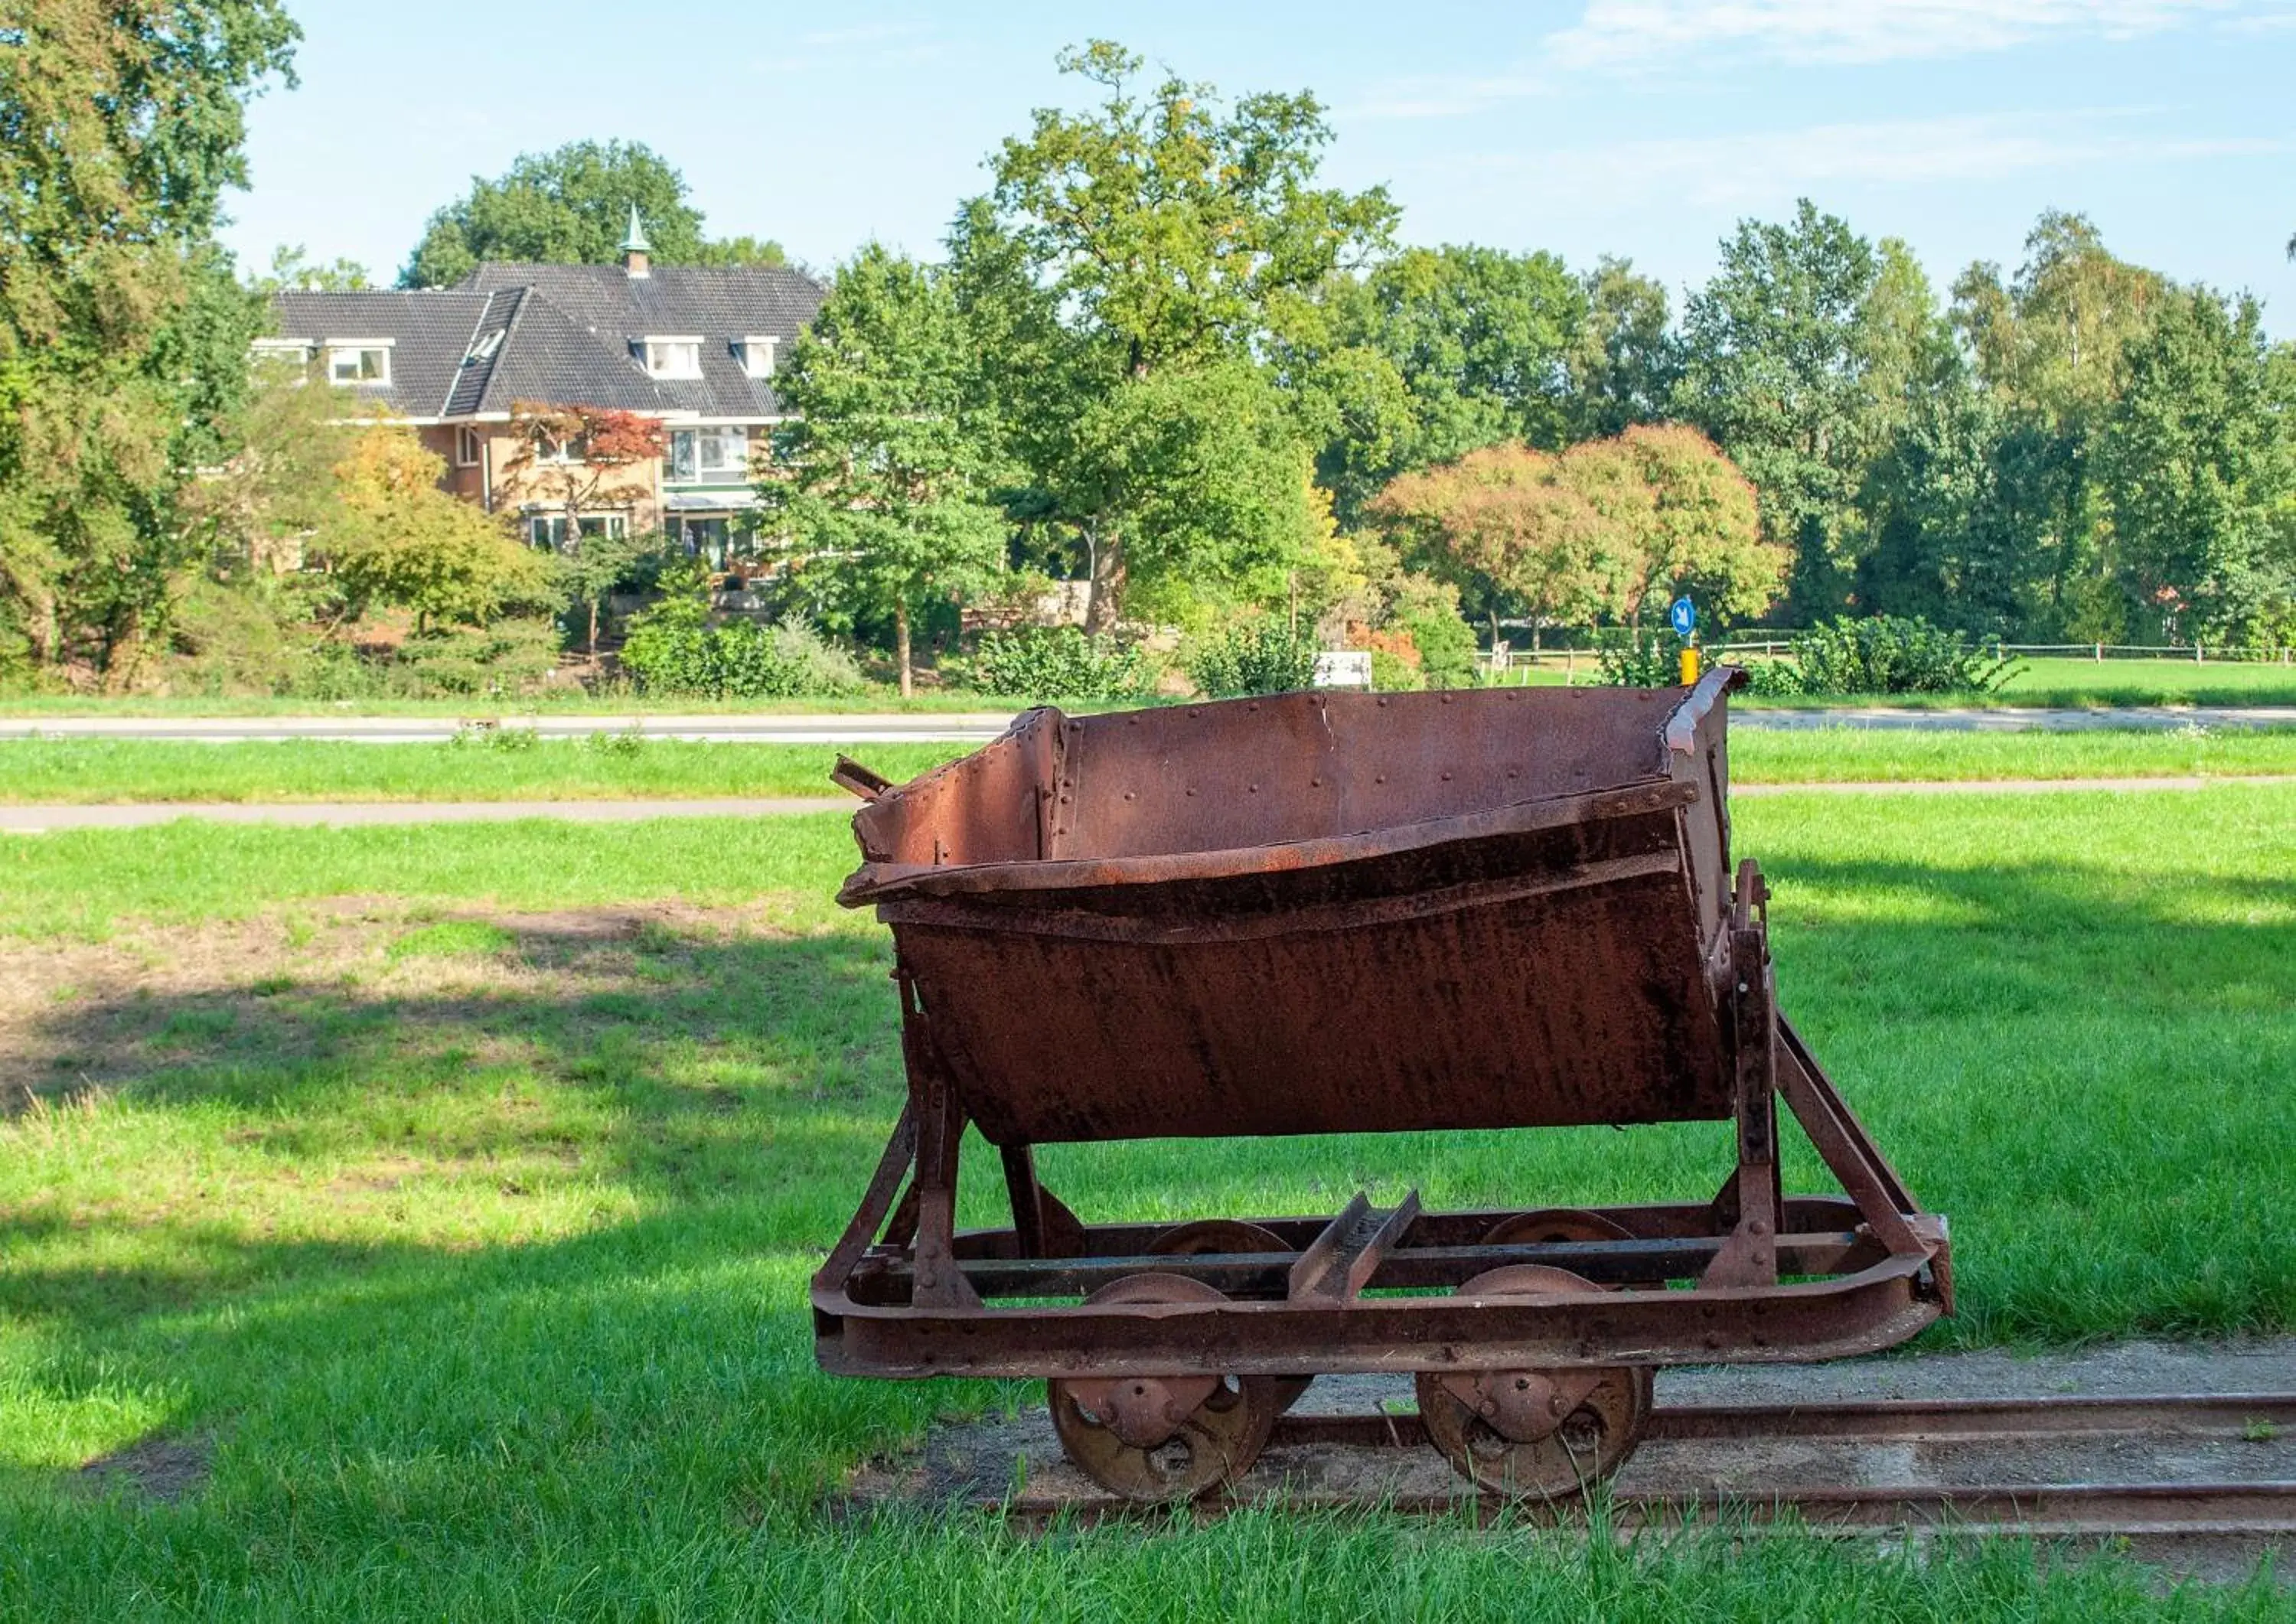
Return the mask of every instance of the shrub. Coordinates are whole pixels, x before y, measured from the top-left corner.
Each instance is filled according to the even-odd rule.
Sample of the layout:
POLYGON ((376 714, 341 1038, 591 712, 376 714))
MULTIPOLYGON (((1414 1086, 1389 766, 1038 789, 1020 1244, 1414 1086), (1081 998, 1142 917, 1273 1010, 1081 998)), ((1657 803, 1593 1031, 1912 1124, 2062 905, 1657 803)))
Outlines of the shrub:
POLYGON ((1843 617, 1796 636, 1792 644, 1797 665, 1796 687, 1802 693, 1835 695, 1921 693, 1985 693, 1999 686, 2016 668, 2013 660, 1994 660, 1970 645, 1963 634, 1935 627, 1924 619, 1882 616, 1859 619, 1843 617))
POLYGON ((1418 652, 1423 685, 1429 688, 1459 688, 1472 685, 1474 678, 1475 633, 1453 609, 1432 605, 1398 616, 1395 625, 1408 633, 1418 652))
POLYGON ((1654 636, 1646 640, 1639 636, 1613 632, 1603 636, 1598 647, 1598 681, 1612 685, 1648 687, 1671 686, 1680 683, 1680 643, 1669 636, 1654 636))
POLYGON ((557 667, 560 645, 557 627, 548 619, 513 618, 497 620, 485 627, 438 627, 407 636, 394 655, 390 676, 393 686, 418 695, 499 696, 516 694, 537 685, 557 667))
POLYGON ((1140 649, 1118 647, 1111 639, 1091 640, 1078 627, 1063 626, 987 632, 980 638, 973 659, 974 685, 985 693, 1041 702, 1059 699, 1104 701, 1143 696, 1152 689, 1155 672, 1140 649))
POLYGON ((796 616, 769 627, 744 619, 713 627, 700 599, 681 594, 634 616, 620 656, 621 666, 650 693, 726 699, 750 699, 831 695, 860 692, 865 685, 856 661, 796 616))
POLYGON ((1387 649, 1374 647, 1370 651, 1373 688, 1380 692, 1407 692, 1419 690, 1426 686, 1422 668, 1387 649))
POLYGON ((1196 641, 1185 665, 1189 675, 1203 691, 1216 698, 1288 692, 1311 686, 1317 645, 1311 633, 1296 630, 1271 616, 1234 624, 1196 641))

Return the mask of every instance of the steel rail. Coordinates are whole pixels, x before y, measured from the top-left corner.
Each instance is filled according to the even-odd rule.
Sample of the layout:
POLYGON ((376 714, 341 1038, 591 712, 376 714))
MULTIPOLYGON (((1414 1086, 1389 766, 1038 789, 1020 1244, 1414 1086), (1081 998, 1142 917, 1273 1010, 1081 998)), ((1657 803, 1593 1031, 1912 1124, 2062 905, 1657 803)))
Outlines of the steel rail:
MULTIPOLYGON (((1998 1438, 2169 1432, 2239 1435, 2257 1427, 2296 1431, 2296 1392, 2220 1395, 2115 1396, 2054 1395, 2019 1398, 1855 1400, 1789 1404, 1666 1405, 1653 1409, 1644 1441, 1760 1440, 1790 1438, 1943 1441, 1998 1438)), ((1415 1448, 1425 1442, 1414 1411, 1363 1415, 1284 1415, 1276 1423, 1269 1447, 1322 1445, 1354 1448, 1415 1448)))

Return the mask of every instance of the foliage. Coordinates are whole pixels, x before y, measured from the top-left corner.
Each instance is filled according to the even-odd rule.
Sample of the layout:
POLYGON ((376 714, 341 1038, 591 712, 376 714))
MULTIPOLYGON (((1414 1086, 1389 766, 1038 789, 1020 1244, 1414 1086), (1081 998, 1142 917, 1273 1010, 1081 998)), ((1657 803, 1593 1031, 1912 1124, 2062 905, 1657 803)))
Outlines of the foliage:
POLYGON ((1458 614, 1454 603, 1432 603, 1400 610, 1391 623, 1412 643, 1424 685, 1430 688, 1458 688, 1472 685, 1474 677, 1475 635, 1458 614))
POLYGON ((444 460, 422 447, 408 430, 383 425, 364 431, 335 471, 343 520, 325 541, 324 562, 354 619, 378 603, 413 610, 419 631, 429 632, 434 622, 484 626, 506 608, 547 606, 554 595, 550 569, 543 554, 514 539, 499 521, 439 488, 444 460))
POLYGON ((619 656, 621 665, 648 693, 727 699, 825 696, 859 692, 865 685, 857 664, 800 619, 789 618, 769 627, 744 619, 711 625, 707 578, 699 566, 691 563, 663 573, 663 598, 631 618, 619 656))
POLYGON ((687 185, 677 170, 641 142, 582 140, 548 152, 521 154, 504 176, 491 180, 474 176, 467 195, 435 211, 399 275, 401 287, 443 287, 460 282, 483 260, 601 265, 618 258, 635 206, 656 257, 664 264, 697 263, 703 250, 702 215, 686 201, 687 185))
POLYGON ((652 545, 634 535, 583 534, 583 513, 621 497, 644 485, 631 476, 665 455, 668 439, 660 420, 627 410, 514 400, 508 427, 514 447, 501 465, 500 478, 557 506, 563 518, 563 539, 552 563, 561 597, 584 608, 585 652, 595 660, 600 610, 604 597, 652 545))
POLYGON ((115 687, 135 679, 165 627, 198 543, 176 521, 175 504, 191 469, 219 448, 217 424, 244 387, 244 352, 261 315, 211 241, 222 192, 244 182, 244 103, 275 77, 289 80, 297 28, 276 0, 176 0, 168 5, 49 0, 12 9, 0 56, 0 668, 78 669, 115 687))
POLYGON ((1857 619, 1842 617, 1797 636, 1792 642, 1797 687, 1803 693, 1831 695, 1964 693, 1982 693, 1998 687, 2015 670, 2014 660, 1996 660, 1972 647, 1962 634, 1936 627, 1924 620, 1882 617, 1857 619))
POLYGON ((951 244, 955 272, 1012 454, 1025 473, 1029 510, 1073 531, 1094 582, 1086 628, 1099 633, 1115 625, 1129 586, 1177 596, 1204 561, 1203 537, 1275 555, 1300 545, 1299 431, 1283 399, 1260 377, 1262 349, 1339 267, 1385 243, 1395 210, 1379 189, 1352 195, 1313 184, 1330 130, 1313 95, 1258 93, 1225 106, 1211 88, 1168 76, 1142 94, 1135 86, 1142 59, 1104 40, 1062 56, 1062 68, 1102 88, 1104 100, 1088 114, 1039 109, 1026 136, 1007 140, 993 160, 994 193, 965 208, 951 244))
POLYGON ((396 649, 389 676, 390 685, 400 692, 423 695, 508 697, 525 693, 542 682, 557 666, 560 644, 556 627, 547 618, 498 618, 485 625, 442 625, 421 630, 405 638, 396 649))
POLYGON ((1217 698, 1291 692, 1311 686, 1318 644, 1310 631, 1294 628, 1274 615, 1244 618, 1192 640, 1184 660, 1185 671, 1204 693, 1217 698))
POLYGON ((1787 554, 1759 537, 1754 493, 1728 461, 1693 429, 1635 427, 1615 439, 1584 442, 1558 455, 1513 444, 1488 447, 1447 466, 1399 477, 1370 504, 1372 513, 1454 573, 1475 576, 1523 604, 1539 621, 1587 624, 1602 616, 1636 626, 1652 593, 1695 587, 1721 617, 1748 617, 1767 607, 1785 573, 1787 554))
POLYGON ((1041 702, 1060 700, 1100 701, 1142 697, 1152 690, 1156 671, 1137 646, 1119 646, 1110 637, 1090 638, 1073 626, 988 631, 981 635, 972 662, 973 686, 986 693, 1041 702))
POLYGON ((845 612, 889 615, 894 621, 899 692, 913 693, 912 625, 931 602, 963 598, 993 585, 1004 562, 1004 518, 983 499, 992 472, 984 404, 973 388, 968 335, 947 278, 873 243, 840 270, 811 331, 800 338, 775 386, 794 414, 775 436, 775 468, 758 486, 764 513, 778 521, 808 583, 845 612))
POLYGON ((2194 640, 2280 646, 2296 634, 2296 356, 2267 349, 2254 299, 2229 300, 2202 288, 2169 296, 2159 308, 2149 332, 2127 349, 2128 382, 2111 411, 2098 449, 2098 476, 2113 523, 2125 578, 2138 599, 2194 640))
POLYGON ((1664 284, 1634 271, 1628 259, 1604 256, 1581 279, 1584 309, 1564 359, 1568 373, 1567 406, 1570 438, 1578 439, 1613 437, 1636 424, 1664 421, 1669 414, 1682 365, 1678 343, 1669 326, 1669 299, 1664 284))
POLYGON ((1682 644, 1669 634, 1657 634, 1646 637, 1638 632, 1613 631, 1602 638, 1597 648, 1597 680, 1611 686, 1661 687, 1678 685, 1680 678, 1679 655, 1682 644))

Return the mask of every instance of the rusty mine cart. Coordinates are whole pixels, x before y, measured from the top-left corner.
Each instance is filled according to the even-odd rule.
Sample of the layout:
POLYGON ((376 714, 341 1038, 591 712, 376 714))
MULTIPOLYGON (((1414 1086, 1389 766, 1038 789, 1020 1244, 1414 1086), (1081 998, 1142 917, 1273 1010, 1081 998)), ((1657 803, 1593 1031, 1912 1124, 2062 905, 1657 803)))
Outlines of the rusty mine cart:
POLYGON ((1468 1479, 1496 1494, 1571 1494, 1614 1472, 1643 1434, 1659 1365, 1828 1358, 1897 1345, 1951 1308, 1945 1220, 1922 1212, 1775 1004, 1763 882, 1751 860, 1731 871, 1725 696, 1742 674, 1721 666, 1688 689, 1521 689, 1382 695, 1311 693, 1074 718, 1040 708, 974 754, 898 787, 847 761, 835 776, 869 802, 853 819, 864 858, 839 900, 875 906, 893 933, 909 1099, 856 1215, 811 1285, 819 1362, 837 1374, 1047 1377, 1053 1422, 1070 1458, 1104 1489, 1141 1501, 1191 1498, 1247 1470, 1283 1409, 1322 1373, 1413 1373, 1426 1436, 1468 1479), (1168 1138, 1475 1129, 1734 1120, 1736 1162, 1710 1202, 1587 1210, 1422 1210, 1414 1193, 1383 1209, 1360 1194, 1337 1215, 1086 1224, 1037 1179, 1033 1145, 1168 1138), (968 1122, 998 1150, 1013 1216, 1009 1229, 955 1228, 959 1144, 968 1122), (1782 1195, 1775 1103, 1781 1095, 1845 1194, 1782 1195))

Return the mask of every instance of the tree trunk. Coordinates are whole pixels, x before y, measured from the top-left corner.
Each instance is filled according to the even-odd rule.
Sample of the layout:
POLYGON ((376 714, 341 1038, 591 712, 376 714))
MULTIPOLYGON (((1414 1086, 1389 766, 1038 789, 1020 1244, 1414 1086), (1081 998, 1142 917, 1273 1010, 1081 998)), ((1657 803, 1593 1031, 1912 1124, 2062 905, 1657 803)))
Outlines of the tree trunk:
POLYGON ((911 697, 914 692, 911 632, 908 607, 905 601, 897 601, 895 607, 896 651, 898 671, 898 691, 902 698, 911 697))
POLYGON ((588 603, 586 656, 588 662, 594 667, 596 663, 596 649, 598 628, 598 601, 594 597, 588 603))
MULTIPOLYGON (((1120 613, 1126 575, 1123 549, 1120 536, 1099 537, 1091 549, 1090 590, 1084 629, 1087 636, 1097 637, 1113 630, 1120 613)), ((1095 539, 1087 531, 1087 540, 1095 539)))

